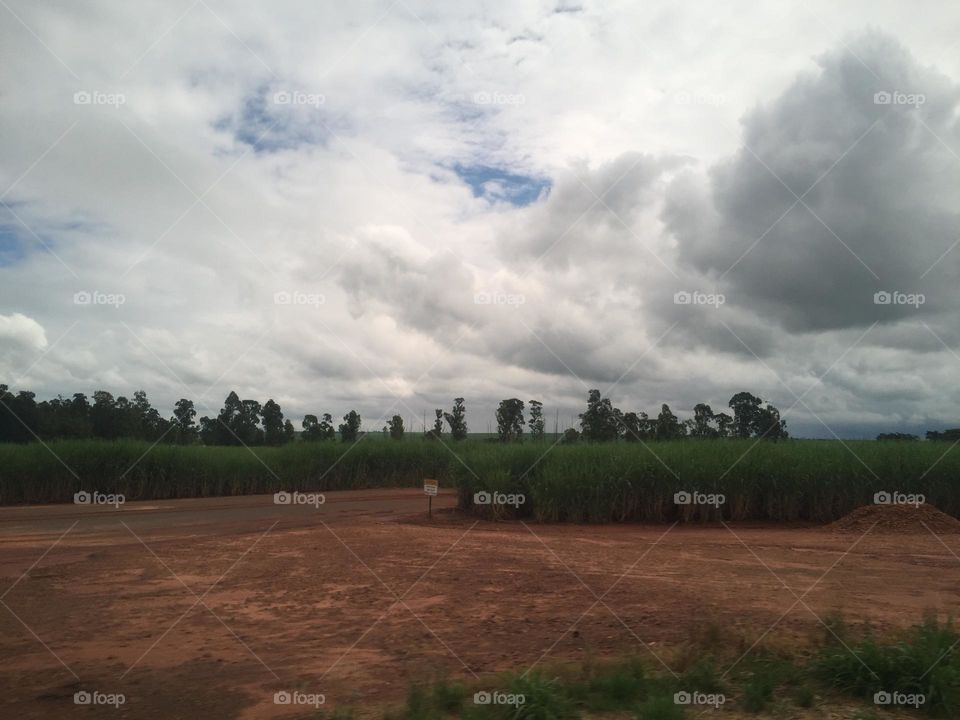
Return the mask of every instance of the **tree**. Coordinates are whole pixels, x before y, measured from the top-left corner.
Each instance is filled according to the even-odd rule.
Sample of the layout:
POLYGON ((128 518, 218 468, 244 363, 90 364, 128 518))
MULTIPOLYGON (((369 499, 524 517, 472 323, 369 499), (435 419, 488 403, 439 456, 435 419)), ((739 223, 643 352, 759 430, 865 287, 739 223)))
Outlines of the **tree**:
POLYGON ((465 440, 467 436, 467 425, 465 419, 465 413, 464 398, 454 398, 454 404, 451 413, 444 413, 445 418, 450 427, 450 432, 452 439, 456 441, 465 440))
MULTIPOLYGON (((241 400, 235 391, 231 391, 225 400, 224 406, 213 424, 208 424, 206 434, 202 429, 201 434, 206 442, 219 445, 254 445, 263 443, 263 432, 259 426, 261 408, 259 402, 252 400, 241 400)), ((203 418, 200 423, 203 429, 203 418)))
POLYGON ((769 403, 764 408, 762 399, 746 392, 740 392, 732 397, 729 404, 734 411, 734 415, 732 427, 733 435, 740 438, 754 437, 777 440, 787 438, 786 422, 781 419, 778 409, 769 403))
POLYGON ((716 437, 717 433, 716 429, 711 426, 711 423, 714 419, 714 413, 709 405, 702 403, 698 403, 694 408, 694 416, 690 435, 694 437, 705 438, 716 437))
POLYGON ((344 421, 339 427, 342 442, 355 442, 358 438, 361 425, 361 417, 355 410, 351 410, 343 417, 344 421))
POLYGON ((580 437, 580 433, 576 429, 572 428, 568 428, 563 432, 561 443, 564 444, 570 444, 574 443, 578 441, 580 437))
POLYGON ((739 392, 730 399, 729 406, 734 412, 733 429, 734 436, 740 438, 746 438, 750 437, 756 426, 762 403, 761 399, 747 392, 739 392))
POLYGON ((118 422, 116 402, 112 394, 103 390, 96 390, 93 395, 94 402, 90 410, 90 418, 93 435, 100 438, 111 439, 119 437, 122 427, 122 423, 118 422))
POLYGON ((238 395, 235 391, 231 391, 226 398, 223 407, 215 420, 216 424, 210 428, 210 438, 204 442, 212 441, 212 444, 221 445, 238 445, 243 440, 237 436, 236 431, 240 424, 243 411, 243 406, 238 395))
POLYGON ((432 440, 440 440, 443 430, 443 410, 438 408, 435 411, 435 419, 433 428, 425 433, 425 438, 432 440))
POLYGON ((613 407, 609 399, 601 398, 600 390, 590 389, 588 395, 588 403, 586 412, 579 415, 583 437, 589 441, 600 442, 616 440, 620 436, 622 425, 621 411, 613 407))
POLYGON ((722 412, 714 415, 714 419, 717 425, 717 437, 726 438, 730 437, 732 424, 733 424, 733 418, 727 414, 722 412))
POLYGON ((31 441, 35 439, 40 428, 38 408, 35 399, 35 394, 31 391, 22 390, 18 392, 13 404, 13 409, 20 421, 23 432, 23 439, 26 441, 31 441))
POLYGON ((79 417, 88 418, 90 407, 86 395, 82 393, 75 393, 72 397, 70 404, 72 412, 79 417))
POLYGON ((777 408, 769 404, 764 408, 760 409, 757 414, 754 425, 754 432, 756 437, 776 440, 787 439, 786 422, 781 420, 779 412, 777 408))
POLYGON ((193 402, 188 399, 182 398, 175 403, 173 423, 176 425, 177 441, 182 444, 186 444, 192 442, 198 434, 194 420, 196 413, 193 402))
POLYGON ((146 439, 152 439, 156 417, 152 414, 156 412, 151 406, 145 391, 141 389, 134 392, 134 398, 131 407, 131 418, 135 434, 138 437, 146 439))
POLYGON ((157 409, 152 407, 144 390, 139 390, 134 393, 134 401, 131 407, 132 412, 131 421, 133 436, 147 440, 158 441, 168 436, 173 427, 172 423, 163 417, 157 409))
POLYGON ((199 423, 199 433, 202 444, 207 445, 212 445, 216 444, 216 439, 218 438, 221 426, 218 420, 205 416, 201 416, 199 423))
MULTIPOLYGON (((40 403, 37 405, 40 416, 40 436, 46 438, 84 438, 91 437, 93 433, 90 418, 75 414, 70 401, 60 396, 40 403)), ((4 425, 2 417, 5 410, 0 404, 0 426, 4 425)), ((5 436, 2 427, 0 427, 0 440, 5 436)), ((0 397, 4 391, 0 390, 0 397)))
POLYGON ((503 442, 519 441, 522 439, 523 427, 526 423, 524 417, 524 402, 516 398, 501 400, 496 413, 499 440, 503 442))
POLYGON ((955 442, 960 441, 960 429, 956 428, 952 429, 947 429, 941 432, 939 431, 927 431, 925 436, 927 440, 934 441, 940 441, 955 442))
POLYGON ((336 440, 336 431, 333 425, 333 419, 331 413, 324 413, 321 418, 319 425, 319 435, 321 440, 336 440))
POLYGON ((242 443, 248 445, 259 445, 264 443, 264 435, 263 431, 260 427, 260 421, 261 407, 260 403, 254 400, 244 399, 241 404, 242 410, 237 430, 237 434, 240 438, 242 443))
POLYGON ((627 412, 622 416, 622 425, 624 432, 624 439, 628 442, 636 442, 641 441, 645 436, 645 427, 644 422, 647 417, 645 413, 627 412))
POLYGON ((316 416, 311 414, 306 414, 302 420, 303 438, 306 441, 318 441, 324 439, 322 435, 320 425, 316 416))
POLYGON ((288 418, 284 423, 283 430, 285 443, 290 443, 296 441, 296 432, 293 423, 288 418))
POLYGON ((915 435, 906 433, 895 432, 893 433, 882 433, 876 436, 876 441, 905 441, 909 442, 918 441, 919 437, 915 435))
POLYGON ((29 391, 19 391, 16 396, 9 392, 6 385, 0 385, 0 440, 19 442, 29 442, 35 439, 40 428, 40 417, 34 393, 29 391))
POLYGON ((684 426, 680 423, 667 404, 662 404, 661 411, 656 420, 656 438, 659 440, 666 440, 679 438, 684 436, 685 432, 684 426))
POLYGON ((388 423, 388 429, 390 438, 396 440, 402 440, 404 435, 404 425, 402 417, 398 414, 395 414, 388 423))
POLYGON ((0 442, 9 442, 14 440, 15 426, 18 422, 14 416, 11 407, 13 396, 9 391, 9 387, 5 384, 0 384, 0 442))
POLYGON ((116 398, 115 405, 115 420, 117 428, 117 437, 137 437, 139 430, 139 420, 136 409, 131 401, 126 397, 121 395, 116 398))
POLYGON ((530 419, 528 425, 531 437, 535 441, 542 441, 544 438, 544 433, 545 425, 543 413, 543 407, 542 402, 534 400, 529 400, 530 410, 530 419))
POLYGON ((280 406, 273 399, 269 399, 263 406, 262 411, 262 415, 264 438, 265 444, 273 446, 281 445, 285 442, 284 427, 284 417, 280 406))

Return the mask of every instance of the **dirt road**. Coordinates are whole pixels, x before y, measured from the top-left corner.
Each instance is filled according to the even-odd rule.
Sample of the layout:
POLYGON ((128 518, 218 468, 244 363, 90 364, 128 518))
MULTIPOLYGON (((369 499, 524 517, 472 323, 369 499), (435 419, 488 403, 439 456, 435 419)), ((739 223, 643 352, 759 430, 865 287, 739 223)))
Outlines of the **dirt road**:
POLYGON ((827 615, 840 610, 848 619, 884 627, 914 624, 926 609, 959 614, 960 536, 837 534, 818 528, 647 526, 558 526, 476 522, 442 510, 455 504, 450 492, 435 499, 436 518, 426 520, 426 500, 417 489, 328 493, 324 505, 275 505, 271 496, 128 503, 118 509, 69 506, 0 508, 0 707, 5 718, 87 717, 172 718, 255 718, 305 715, 310 706, 275 704, 275 692, 299 692, 298 700, 325 700, 324 708, 368 708, 403 697, 409 683, 443 674, 481 680, 505 670, 597 656, 639 654, 655 665, 669 665, 670 650, 710 625, 743 647, 809 637, 827 615), (96 700, 125 699, 121 706, 76 707, 76 692, 103 693, 96 700))

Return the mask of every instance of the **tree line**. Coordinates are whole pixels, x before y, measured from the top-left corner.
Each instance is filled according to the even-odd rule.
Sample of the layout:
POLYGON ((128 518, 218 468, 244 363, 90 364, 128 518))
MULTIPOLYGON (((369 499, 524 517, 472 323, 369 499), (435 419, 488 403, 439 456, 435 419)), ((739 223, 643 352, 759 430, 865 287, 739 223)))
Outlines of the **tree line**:
MULTIPOLYGON (((926 440, 931 441, 949 442, 954 443, 960 442, 960 428, 955 428, 942 431, 927 431, 925 434, 926 440)), ((894 432, 896 433, 882 433, 877 436, 877 441, 919 441, 920 439, 917 435, 906 433, 894 432)))
MULTIPOLYGON (((90 399, 83 393, 37 402, 35 393, 25 390, 14 392, 0 383, 0 442, 28 442, 38 440, 97 438, 110 440, 124 438, 184 444, 227 445, 282 445, 295 440, 309 442, 341 440, 354 443, 362 434, 362 418, 356 410, 349 410, 337 424, 330 413, 304 415, 298 431, 273 398, 264 403, 240 397, 232 390, 216 417, 198 417, 193 401, 183 398, 176 401, 172 417, 165 418, 150 404, 146 392, 138 389, 130 399, 98 389, 90 399)), ((655 417, 644 412, 619 410, 595 388, 588 392, 586 410, 579 414, 579 428, 566 428, 559 439, 566 443, 581 441, 592 442, 730 438, 788 439, 786 425, 777 408, 748 392, 735 393, 727 403, 731 413, 714 411, 709 404, 699 403, 693 407, 693 417, 681 421, 665 403, 655 417)), ((545 439, 545 420, 542 401, 511 398, 500 401, 495 413, 497 429, 496 442, 539 441, 545 439)), ((424 440, 465 440, 468 433, 465 398, 457 397, 449 411, 436 407, 433 427, 423 433, 424 440)), ((401 441, 407 434, 402 416, 394 414, 382 428, 383 436, 401 441)), ((926 432, 927 441, 960 442, 960 428, 926 432)), ((880 433, 878 441, 920 441, 918 436, 906 433, 880 433)))
MULTIPOLYGON (((701 402, 694 407, 694 417, 681 421, 665 403, 654 418, 643 412, 625 412, 614 406, 609 398, 603 398, 599 390, 591 389, 588 394, 586 411, 578 415, 580 428, 569 428, 564 431, 562 441, 568 443, 579 441, 598 442, 660 440, 669 440, 685 438, 746 438, 787 439, 786 423, 775 407, 747 392, 736 393, 729 402, 733 415, 722 412, 715 414, 710 405, 701 402)), ((524 432, 524 402, 516 398, 500 401, 496 414, 499 440, 506 442, 521 440, 524 432)), ((544 420, 542 403, 531 399, 529 427, 531 439, 542 439, 544 435, 544 420)))
MULTIPOLYGON (((36 440, 95 438, 111 440, 124 438, 183 444, 228 445, 282 445, 296 440, 306 442, 334 441, 355 442, 362 434, 362 418, 356 410, 350 410, 337 425, 330 413, 304 415, 298 431, 273 398, 264 403, 242 398, 231 390, 217 416, 199 418, 193 401, 183 397, 175 403, 173 415, 166 419, 151 404, 144 390, 136 391, 131 399, 98 389, 90 399, 84 393, 37 402, 35 393, 24 390, 15 393, 0 383, 0 442, 28 442, 36 440)), ((591 442, 661 440, 684 438, 758 437, 772 439, 787 439, 786 425, 776 408, 748 392, 736 393, 728 403, 733 414, 715 413, 708 404, 696 404, 693 418, 681 421, 665 403, 654 418, 643 412, 622 412, 597 390, 589 390, 586 410, 579 415, 579 429, 567 428, 561 438, 563 442, 587 441, 591 442)), ((502 400, 496 409, 497 439, 502 442, 541 441, 546 436, 542 401, 512 398, 502 400)), ((433 427, 422 434, 425 439, 462 441, 468 437, 465 398, 457 397, 449 411, 437 407, 433 427)), ((400 441, 406 435, 403 418, 394 414, 382 429, 383 436, 400 441)))
MULTIPOLYGON (((193 400, 182 398, 175 403, 172 417, 166 419, 150 403, 144 390, 135 391, 132 400, 124 396, 115 397, 107 391, 97 390, 90 399, 83 393, 36 402, 35 393, 23 390, 14 394, 6 385, 0 384, 0 442, 27 442, 35 440, 96 438, 108 440, 132 439, 183 444, 202 443, 208 445, 281 445, 295 440, 298 434, 291 420, 285 418, 280 406, 273 398, 262 404, 256 400, 242 399, 233 390, 229 393, 220 412, 214 417, 198 417, 193 400)), ((304 416, 300 437, 305 440, 333 439, 338 431, 345 440, 357 439, 361 423, 359 414, 352 410, 335 431, 330 414, 324 414, 320 422, 315 415, 304 416)))

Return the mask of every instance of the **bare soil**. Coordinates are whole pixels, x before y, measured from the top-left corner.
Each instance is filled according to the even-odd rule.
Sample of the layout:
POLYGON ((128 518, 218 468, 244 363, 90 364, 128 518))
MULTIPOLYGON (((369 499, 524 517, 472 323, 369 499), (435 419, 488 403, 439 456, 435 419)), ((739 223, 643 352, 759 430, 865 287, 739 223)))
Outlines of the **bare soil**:
POLYGON ((402 699, 409 684, 445 675, 483 684, 499 672, 636 654, 661 667, 678 663, 685 645, 717 627, 736 655, 753 644, 798 646, 823 631, 822 619, 836 613, 881 631, 913 625, 928 608, 943 616, 960 613, 960 536, 931 527, 906 534, 871 521, 863 531, 762 525, 600 526, 478 522, 451 511, 455 496, 447 491, 434 500, 434 518, 426 518, 426 499, 415 489, 329 493, 323 506, 278 506, 267 496, 130 503, 118 509, 60 506, 0 508, 0 716, 24 718, 95 717, 154 718, 248 718, 306 716, 308 708, 273 704, 276 691, 323 693, 327 710, 349 707, 365 711, 402 699), (73 694, 82 690, 125 694, 122 708, 74 706, 73 694))
POLYGON ((831 524, 829 528, 836 531, 856 533, 877 532, 887 535, 918 534, 927 535, 931 532, 939 534, 948 533, 960 533, 960 521, 928 504, 912 505, 906 503, 896 505, 869 505, 858 508, 844 517, 831 524))

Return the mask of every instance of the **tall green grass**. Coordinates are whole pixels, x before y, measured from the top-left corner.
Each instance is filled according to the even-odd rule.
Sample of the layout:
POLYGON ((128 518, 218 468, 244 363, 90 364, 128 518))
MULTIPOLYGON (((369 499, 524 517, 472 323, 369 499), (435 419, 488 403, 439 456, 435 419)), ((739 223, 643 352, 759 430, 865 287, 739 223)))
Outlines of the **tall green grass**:
POLYGON ((300 442, 281 447, 216 447, 157 445, 132 441, 64 441, 47 444, 0 444, 0 504, 68 502, 79 489, 124 494, 128 500, 268 493, 282 490, 318 491, 419 485, 424 477, 438 478, 443 486, 458 486, 462 510, 492 516, 516 515, 543 521, 605 522, 719 519, 828 522, 872 501, 876 491, 919 493, 946 513, 960 517, 960 449, 941 443, 886 443, 870 441, 791 441, 787 442, 715 441, 555 445, 536 443, 505 445, 474 440, 439 443, 413 439, 397 442, 368 436, 355 444, 300 442), (524 494, 526 503, 516 509, 474 505, 474 494, 480 491, 524 494), (727 502, 719 509, 674 504, 675 492, 723 493, 727 502))
POLYGON ((339 443, 297 443, 280 447, 220 447, 156 445, 138 441, 63 441, 46 444, 0 444, 0 504, 72 502, 74 493, 83 490, 125 494, 127 500, 140 500, 270 493, 282 490, 319 491, 419 485, 424 477, 435 477, 448 484, 452 455, 439 444, 422 442, 397 443, 373 439, 363 439, 354 445, 339 443))
POLYGON ((881 640, 871 637, 855 642, 848 637, 845 642, 832 644, 823 650, 814 666, 815 674, 825 682, 843 692, 869 700, 877 693, 898 693, 923 696, 922 708, 929 714, 938 717, 960 717, 960 635, 951 620, 941 624, 935 617, 930 616, 920 625, 913 628, 897 641, 881 640))
POLYGON ((410 686, 405 704, 384 714, 385 720, 578 720, 582 718, 634 718, 638 720, 679 720, 703 717, 799 717, 800 708, 816 708, 802 717, 834 717, 833 709, 844 717, 867 718, 902 717, 960 718, 960 636, 953 624, 928 616, 923 623, 884 638, 852 636, 843 624, 834 623, 828 644, 817 648, 812 655, 806 650, 775 655, 761 649, 753 649, 744 656, 740 645, 717 646, 711 641, 694 645, 702 657, 680 675, 664 671, 663 666, 646 657, 606 658, 599 663, 555 665, 550 671, 513 673, 471 681, 442 678, 429 685, 410 686), (514 704, 477 703, 477 694, 489 695, 496 691, 524 697, 514 704), (877 692, 897 697, 892 704, 878 706, 877 692), (918 696, 917 713, 902 704, 906 696, 918 696), (700 695, 700 703, 684 703, 677 693, 700 695))
POLYGON ((604 522, 718 519, 828 522, 872 501, 876 491, 925 494, 926 500, 953 516, 960 516, 960 450, 940 443, 903 443, 816 441, 767 442, 739 441, 677 441, 642 444, 558 445, 544 455, 545 446, 529 445, 499 448, 499 452, 477 453, 467 467, 453 467, 460 490, 462 507, 480 514, 491 514, 491 506, 473 505, 473 494, 480 491, 524 494, 527 502, 514 513, 542 521, 604 522), (679 491, 725 494, 726 502, 719 510, 704 506, 677 506, 673 495, 679 491))

